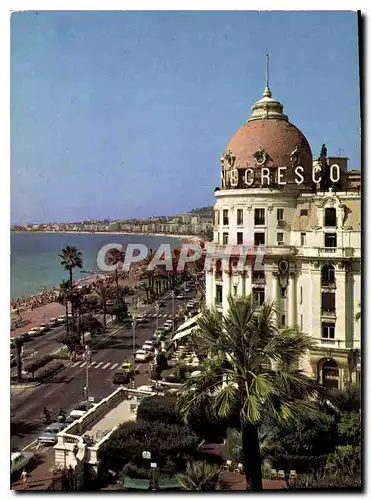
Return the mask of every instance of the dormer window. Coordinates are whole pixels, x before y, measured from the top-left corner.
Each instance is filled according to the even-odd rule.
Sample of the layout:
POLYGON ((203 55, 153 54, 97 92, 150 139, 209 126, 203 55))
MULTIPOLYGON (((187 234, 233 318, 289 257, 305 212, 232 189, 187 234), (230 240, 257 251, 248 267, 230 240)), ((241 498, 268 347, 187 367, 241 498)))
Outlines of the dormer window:
POLYGON ((326 208, 325 211, 325 227, 336 227, 337 225, 336 209, 334 208, 326 208))

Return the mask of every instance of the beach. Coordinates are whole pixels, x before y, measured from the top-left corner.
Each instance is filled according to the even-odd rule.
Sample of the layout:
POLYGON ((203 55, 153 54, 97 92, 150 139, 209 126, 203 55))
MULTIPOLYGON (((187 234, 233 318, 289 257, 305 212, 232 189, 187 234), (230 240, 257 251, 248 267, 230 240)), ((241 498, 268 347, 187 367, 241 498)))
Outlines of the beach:
MULTIPOLYGON (((54 301, 35 307, 23 307, 23 309, 19 309, 22 320, 26 323, 25 325, 14 329, 10 331, 10 338, 14 337, 29 330, 34 327, 47 322, 52 318, 65 314, 65 306, 54 301)), ((133 271, 129 276, 119 279, 119 285, 134 288, 138 287, 139 283, 139 276, 133 271)), ((77 287, 91 284, 103 277, 102 273, 83 278, 74 282, 77 287)), ((115 281, 114 273, 104 274, 104 279, 112 283, 112 285, 115 281)), ((15 318, 19 317, 16 311, 11 310, 11 315, 15 318)), ((32 301, 32 296, 27 299, 32 301)))

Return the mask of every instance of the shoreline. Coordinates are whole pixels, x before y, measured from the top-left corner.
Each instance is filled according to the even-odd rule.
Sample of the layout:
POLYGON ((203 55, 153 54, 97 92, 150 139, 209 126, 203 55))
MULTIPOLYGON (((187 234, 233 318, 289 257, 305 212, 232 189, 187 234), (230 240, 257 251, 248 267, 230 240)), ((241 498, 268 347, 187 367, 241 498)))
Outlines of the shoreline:
POLYGON ((46 234, 95 234, 118 235, 129 235, 150 236, 167 237, 179 239, 186 239, 199 236, 195 235, 181 234, 157 233, 130 232, 122 232, 100 231, 92 231, 94 232, 88 231, 10 231, 15 233, 46 234))

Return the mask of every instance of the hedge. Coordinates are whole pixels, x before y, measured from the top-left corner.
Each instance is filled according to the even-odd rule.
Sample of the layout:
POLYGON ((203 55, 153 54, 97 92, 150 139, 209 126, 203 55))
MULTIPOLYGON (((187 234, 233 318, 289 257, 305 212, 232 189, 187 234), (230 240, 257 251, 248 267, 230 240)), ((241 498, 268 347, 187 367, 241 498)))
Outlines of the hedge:
POLYGON ((118 429, 114 431, 106 443, 102 446, 102 457, 107 468, 118 472, 127 464, 131 462, 139 467, 148 466, 148 461, 142 458, 143 451, 148 450, 151 452, 151 460, 157 463, 159 467, 164 467, 171 460, 176 463, 178 469, 185 467, 185 462, 190 455, 193 456, 197 451, 197 446, 200 440, 197 435, 190 430, 186 426, 172 425, 161 422, 150 422, 143 420, 139 420, 136 422, 126 422, 120 425, 118 429))
POLYGON ((40 368, 44 366, 52 360, 54 359, 54 355, 52 354, 47 354, 38 358, 34 359, 28 363, 27 363, 23 366, 23 370, 27 372, 33 373, 37 371, 40 368))
POLYGON ((312 472, 317 471, 321 471, 324 469, 328 455, 308 456, 303 455, 299 455, 281 454, 273 458, 272 464, 273 468, 280 470, 286 470, 284 471, 295 470, 299 474, 312 472))
POLYGON ((159 421, 160 422, 164 422, 168 424, 175 424, 182 425, 182 423, 179 411, 176 406, 176 396, 151 396, 149 397, 145 397, 138 406, 137 418, 140 419, 151 422, 159 421))
POLYGON ((344 488, 361 489, 361 476, 359 475, 354 476, 334 475, 325 475, 303 474, 294 481, 289 483, 288 489, 321 489, 325 488, 338 489, 344 488))

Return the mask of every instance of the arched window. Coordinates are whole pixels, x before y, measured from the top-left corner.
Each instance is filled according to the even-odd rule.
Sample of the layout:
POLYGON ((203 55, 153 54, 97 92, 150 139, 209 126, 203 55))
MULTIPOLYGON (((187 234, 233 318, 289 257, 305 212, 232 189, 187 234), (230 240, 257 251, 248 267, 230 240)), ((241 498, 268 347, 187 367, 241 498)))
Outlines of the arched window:
POLYGON ((325 227, 336 227, 337 225, 337 219, 336 212, 336 208, 326 208, 325 211, 325 227))
POLYGON ((322 286, 326 286, 335 284, 335 271, 334 266, 330 264, 327 264, 322 267, 321 274, 321 284, 322 286))
POLYGON ((327 359, 322 366, 322 383, 325 387, 334 388, 338 388, 339 384, 339 367, 336 361, 332 359, 327 359))

